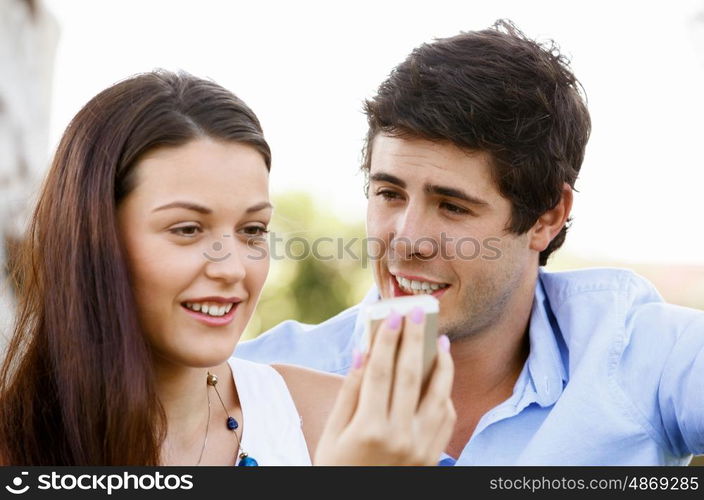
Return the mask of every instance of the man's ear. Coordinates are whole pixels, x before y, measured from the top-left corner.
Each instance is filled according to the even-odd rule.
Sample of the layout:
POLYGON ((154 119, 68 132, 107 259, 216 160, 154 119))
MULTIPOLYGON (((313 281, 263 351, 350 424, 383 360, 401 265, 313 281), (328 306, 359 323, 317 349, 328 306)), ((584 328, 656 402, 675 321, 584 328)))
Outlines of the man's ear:
POLYGON ((571 187, 568 183, 564 183, 560 200, 557 205, 540 216, 534 225, 529 231, 530 237, 530 248, 538 252, 543 252, 564 226, 571 212, 573 201, 573 191, 571 187))

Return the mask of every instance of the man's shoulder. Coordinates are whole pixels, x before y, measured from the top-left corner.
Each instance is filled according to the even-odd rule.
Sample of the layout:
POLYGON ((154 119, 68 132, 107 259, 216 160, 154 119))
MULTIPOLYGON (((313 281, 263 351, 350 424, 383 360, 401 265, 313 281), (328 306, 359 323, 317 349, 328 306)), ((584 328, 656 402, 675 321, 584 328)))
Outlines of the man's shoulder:
POLYGON ((631 340, 632 335, 651 337, 656 336, 662 340, 669 336, 673 342, 692 321, 701 321, 704 312, 694 309, 666 303, 654 285, 645 278, 630 270, 617 268, 592 268, 568 271, 550 272, 541 269, 540 279, 551 308, 561 326, 573 325, 562 333, 568 338, 581 329, 585 336, 592 337, 598 332, 617 337, 621 336, 624 346, 631 340), (595 328, 600 325, 609 328, 595 328))
POLYGON ((266 363, 284 363, 300 365, 319 370, 335 373, 346 373, 349 368, 352 350, 355 346, 354 332, 360 307, 358 304, 317 325, 307 324, 291 320, 285 321, 260 335, 255 339, 243 342, 236 347, 235 356, 266 363))
POLYGON ((631 270, 619 268, 589 268, 565 271, 548 271, 541 268, 540 279, 554 307, 573 300, 585 299, 602 294, 617 295, 628 302, 662 302, 663 300, 655 286, 646 279, 631 270))
POLYGON ((541 270, 541 281, 551 310, 569 352, 570 382, 581 388, 580 397, 588 398, 590 394, 598 394, 602 401, 608 400, 649 436, 672 454, 683 456, 703 449, 699 431, 687 432, 687 425, 701 428, 701 414, 697 414, 685 425, 691 402, 701 380, 702 365, 695 362, 704 350, 704 311, 666 303, 651 282, 631 271, 622 269, 586 269, 584 270, 552 273, 541 270))

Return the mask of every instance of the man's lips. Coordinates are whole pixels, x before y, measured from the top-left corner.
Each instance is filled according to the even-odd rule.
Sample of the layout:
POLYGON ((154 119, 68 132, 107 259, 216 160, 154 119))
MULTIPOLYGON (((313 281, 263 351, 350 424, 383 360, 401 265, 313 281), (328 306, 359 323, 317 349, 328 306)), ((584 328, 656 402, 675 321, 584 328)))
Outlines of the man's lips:
POLYGON ((391 285, 391 297, 408 296, 417 295, 402 289, 397 280, 396 275, 411 281, 423 281, 440 285, 447 285, 444 287, 436 290, 429 294, 438 299, 443 295, 444 295, 451 285, 444 283, 431 280, 417 276, 402 274, 400 273, 395 275, 390 273, 388 274, 391 285))
POLYGON ((401 277, 409 280, 413 280, 432 283, 440 285, 447 285, 447 283, 441 282, 435 280, 420 276, 412 275, 401 273, 391 273, 392 278, 401 277))

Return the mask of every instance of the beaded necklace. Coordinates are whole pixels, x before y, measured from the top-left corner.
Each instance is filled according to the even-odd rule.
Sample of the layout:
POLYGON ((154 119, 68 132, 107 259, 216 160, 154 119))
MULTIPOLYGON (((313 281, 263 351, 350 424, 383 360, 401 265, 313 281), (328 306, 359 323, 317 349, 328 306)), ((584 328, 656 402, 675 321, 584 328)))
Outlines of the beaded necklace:
MULTIPOLYGON (((228 429, 232 431, 236 440, 237 448, 236 457, 240 460, 235 464, 238 466, 257 466, 258 462, 254 458, 249 456, 243 448, 242 450, 240 437, 237 432, 239 425, 237 421, 234 417, 230 416, 217 388, 217 376, 208 372, 207 375, 207 386, 213 387, 227 417, 226 424, 228 429)), ((208 431, 209 427, 211 410, 210 391, 207 391, 208 405, 208 420, 205 437, 198 462, 200 464, 207 443, 208 431)))

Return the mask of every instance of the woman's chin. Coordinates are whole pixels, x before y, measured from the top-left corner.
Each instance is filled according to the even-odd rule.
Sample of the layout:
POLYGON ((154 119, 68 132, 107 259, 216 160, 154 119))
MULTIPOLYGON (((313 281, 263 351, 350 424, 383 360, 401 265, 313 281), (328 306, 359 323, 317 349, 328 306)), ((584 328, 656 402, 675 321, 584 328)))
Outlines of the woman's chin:
POLYGON ((185 366, 189 366, 195 368, 208 368, 217 366, 225 363, 233 354, 234 344, 231 349, 225 349, 214 352, 212 351, 200 353, 196 352, 192 352, 185 356, 183 360, 185 366))
POLYGON ((180 350, 180 352, 165 353, 163 352, 157 354, 157 364, 163 363, 174 366, 180 366, 184 368, 211 368, 223 364, 232 356, 234 349, 234 345, 230 346, 207 349, 203 349, 203 346, 189 350, 180 350))

